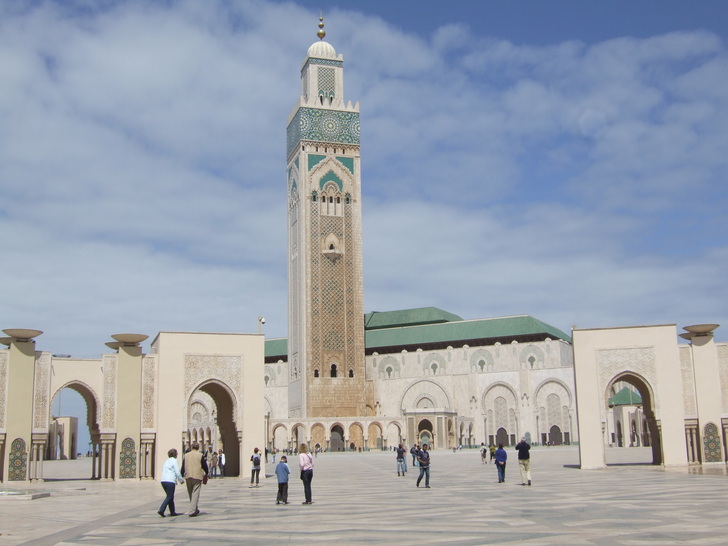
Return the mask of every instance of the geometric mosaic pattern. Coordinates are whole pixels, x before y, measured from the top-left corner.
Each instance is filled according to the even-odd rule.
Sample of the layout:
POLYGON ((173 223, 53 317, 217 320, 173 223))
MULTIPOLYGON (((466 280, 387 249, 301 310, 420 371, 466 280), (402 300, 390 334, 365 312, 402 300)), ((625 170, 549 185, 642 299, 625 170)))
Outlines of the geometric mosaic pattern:
POLYGON ((124 439, 121 446, 120 459, 120 478, 136 478, 136 458, 135 443, 133 439, 128 437, 129 438, 124 439))
POLYGON ((319 96, 322 96, 330 101, 335 97, 335 69, 327 67, 319 67, 318 70, 319 96))
POLYGON ((346 112, 313 108, 299 108, 287 128, 287 154, 288 156, 301 140, 329 143, 360 145, 360 118, 358 112, 346 112))
POLYGON ((9 472, 8 481, 25 481, 27 476, 27 462, 28 456, 25 441, 21 438, 17 438, 12 442, 9 463, 9 472))
POLYGON ((721 441, 717 426, 712 423, 708 423, 704 428, 703 438, 705 458, 705 462, 722 462, 721 445, 721 441))

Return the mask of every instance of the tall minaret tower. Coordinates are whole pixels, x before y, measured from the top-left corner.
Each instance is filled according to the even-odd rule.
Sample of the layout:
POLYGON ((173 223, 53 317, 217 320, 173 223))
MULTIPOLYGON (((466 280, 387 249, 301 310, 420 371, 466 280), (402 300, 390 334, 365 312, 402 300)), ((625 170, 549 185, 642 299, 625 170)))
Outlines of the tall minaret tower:
POLYGON ((289 117, 287 127, 288 261, 289 292, 288 307, 289 417, 345 417, 371 414, 371 395, 365 385, 365 349, 364 345, 359 104, 344 103, 343 55, 337 55, 333 46, 323 40, 325 34, 322 16, 319 21, 318 41, 311 46, 301 69, 302 95, 289 117))

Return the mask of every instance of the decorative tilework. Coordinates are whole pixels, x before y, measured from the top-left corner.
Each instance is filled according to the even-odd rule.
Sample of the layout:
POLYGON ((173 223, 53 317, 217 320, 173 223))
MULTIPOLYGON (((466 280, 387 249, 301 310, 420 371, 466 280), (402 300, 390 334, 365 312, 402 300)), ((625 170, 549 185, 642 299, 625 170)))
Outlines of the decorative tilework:
POLYGON ((8 481, 25 481, 27 477, 28 454, 27 453, 26 442, 21 438, 17 438, 12 442, 9 460, 9 472, 8 481))
POLYGON ((722 462, 721 449, 721 441, 717 426, 712 423, 707 423, 704 428, 703 439, 705 458, 705 462, 722 462))
POLYGON ((287 156, 291 153, 295 146, 302 140, 316 142, 350 144, 360 145, 360 120, 359 113, 312 108, 299 108, 287 128, 287 156))
POLYGON ((326 59, 310 57, 306 62, 302 68, 302 73, 303 75, 309 65, 318 65, 331 66, 336 67, 343 68, 343 61, 339 60, 331 59, 326 59))
POLYGON ((135 443, 133 439, 128 437, 122 441, 120 456, 120 478, 136 478, 136 458, 135 443))
POLYGON ((328 67, 318 67, 318 74, 319 96, 322 96, 330 100, 335 97, 335 69, 328 67))
POLYGON ((329 182, 332 182, 336 184, 339 190, 339 191, 343 190, 343 183, 339 177, 332 171, 329 171, 322 177, 319 184, 321 189, 323 190, 325 185, 329 182))
POLYGON ((354 174, 354 159, 350 157, 336 157, 336 160, 342 164, 351 174, 354 174))
POLYGON ((316 154, 309 154, 308 157, 308 171, 311 171, 317 164, 326 159, 326 155, 316 154))

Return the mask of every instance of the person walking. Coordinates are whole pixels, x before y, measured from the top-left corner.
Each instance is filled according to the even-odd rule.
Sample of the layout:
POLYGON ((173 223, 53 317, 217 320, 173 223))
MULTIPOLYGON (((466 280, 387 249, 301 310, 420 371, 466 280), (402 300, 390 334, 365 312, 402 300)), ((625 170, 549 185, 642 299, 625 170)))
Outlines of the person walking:
POLYGON ((419 450, 418 444, 415 443, 410 449, 410 454, 412 455, 413 461, 412 463, 413 467, 418 465, 417 464, 417 454, 419 450))
POLYGON ((250 488, 259 487, 259 478, 261 467, 261 454, 258 447, 254 448, 254 452, 251 456, 250 460, 253 466, 251 471, 250 488))
POLYGON ((498 483, 505 483, 505 473, 507 457, 507 452, 503 449, 503 445, 501 442, 495 452, 495 461, 498 473, 498 483))
POLYGON ((496 448, 495 445, 491 444, 490 445, 488 449, 489 449, 490 456, 490 460, 491 462, 494 461, 495 457, 496 448))
POLYGON ((191 445, 191 450, 184 455, 182 473, 186 482, 187 489, 190 501, 190 511, 189 516, 194 517, 198 516, 200 512, 199 507, 199 500, 201 487, 208 474, 208 469, 206 459, 199 450, 200 445, 196 442, 191 445))
POLYGON ((523 486, 527 485, 531 487, 530 456, 530 445, 526 442, 526 438, 522 437, 520 442, 516 445, 515 449, 518 451, 518 459, 520 472, 523 486))
POLYGON ((219 457, 217 452, 213 451, 212 454, 210 464, 210 472, 211 478, 213 478, 217 477, 218 473, 218 471, 219 457))
POLYGON ((277 493, 276 504, 288 504, 287 497, 288 499, 288 486, 290 469, 287 463, 287 458, 284 454, 281 458, 275 469, 275 473, 278 481, 278 491, 277 493))
POLYGON ((483 464, 487 464, 487 458, 489 450, 488 449, 483 442, 482 444, 481 442, 481 447, 480 451, 481 457, 481 463, 483 464))
POLYGON ((311 484, 313 476, 314 458, 308 450, 308 446, 303 442, 299 447, 299 465, 301 472, 300 476, 303 483, 304 489, 305 501, 301 504, 313 504, 311 488, 311 484))
POLYGON ((174 497, 177 482, 184 483, 183 475, 180 472, 177 457, 178 453, 176 449, 170 449, 168 452, 168 457, 163 466, 161 478, 161 484, 166 494, 166 497, 159 509, 158 513, 161 517, 165 517, 165 510, 169 506, 171 516, 175 516, 180 515, 175 511, 174 497))
POLYGON ((398 476, 404 476, 406 473, 406 450, 401 443, 399 445, 396 454, 397 468, 397 472, 398 476))
POLYGON ((430 455, 428 449, 428 444, 424 443, 422 449, 418 453, 417 458, 420 468, 420 473, 416 483, 416 485, 418 488, 422 479, 423 475, 425 476, 425 487, 430 488, 429 482, 430 478, 430 455))
POLYGON ((222 479, 224 476, 225 459, 225 455, 222 448, 218 450, 218 460, 219 474, 222 479))

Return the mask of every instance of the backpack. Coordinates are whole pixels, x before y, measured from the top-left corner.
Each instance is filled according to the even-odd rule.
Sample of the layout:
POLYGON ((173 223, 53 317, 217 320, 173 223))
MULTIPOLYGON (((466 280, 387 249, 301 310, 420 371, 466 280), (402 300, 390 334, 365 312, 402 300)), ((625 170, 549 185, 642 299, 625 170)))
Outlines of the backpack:
POLYGON ((257 455, 256 454, 253 458, 253 462, 254 466, 259 466, 260 464, 260 457, 257 455))

